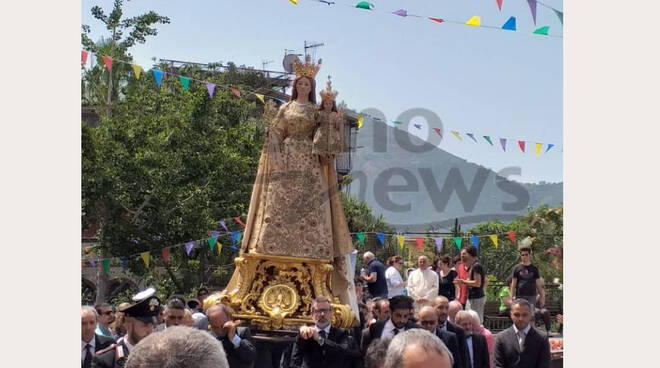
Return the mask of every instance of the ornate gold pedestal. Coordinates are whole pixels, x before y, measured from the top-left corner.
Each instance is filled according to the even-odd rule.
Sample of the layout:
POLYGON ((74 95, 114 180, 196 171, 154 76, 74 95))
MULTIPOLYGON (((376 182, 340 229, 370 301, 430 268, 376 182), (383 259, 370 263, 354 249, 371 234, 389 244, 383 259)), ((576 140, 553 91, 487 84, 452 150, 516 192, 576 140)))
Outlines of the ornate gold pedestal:
POLYGON ((338 298, 333 297, 331 280, 333 267, 327 260, 246 253, 234 259, 238 281, 235 288, 212 295, 204 301, 204 309, 219 302, 230 306, 235 310, 234 319, 245 319, 263 330, 270 330, 286 328, 295 328, 308 323, 312 323, 311 308, 314 297, 325 296, 330 300, 333 309, 332 324, 337 327, 348 328, 354 323, 354 317, 350 306, 340 303, 338 298))

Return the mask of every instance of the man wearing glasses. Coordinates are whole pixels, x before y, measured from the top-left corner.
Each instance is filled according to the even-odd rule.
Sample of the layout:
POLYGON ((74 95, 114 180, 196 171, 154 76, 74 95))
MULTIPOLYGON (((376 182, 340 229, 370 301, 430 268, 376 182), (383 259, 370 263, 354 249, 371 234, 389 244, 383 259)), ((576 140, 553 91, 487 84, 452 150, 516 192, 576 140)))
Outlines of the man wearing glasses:
POLYGON ((531 263, 531 238, 527 237, 520 242, 519 249, 521 262, 513 270, 512 277, 513 277, 510 289, 511 300, 517 299, 521 298, 527 300, 534 309, 537 301, 537 295, 539 296, 538 305, 542 308, 545 303, 545 293, 539 273, 538 268, 531 263))
POLYGON ((304 368, 313 367, 346 367, 349 361, 348 356, 357 355, 357 351, 350 351, 355 349, 351 340, 348 334, 345 330, 331 326, 332 309, 330 302, 326 297, 320 296, 313 301, 312 308, 312 316, 315 326, 302 326, 298 337, 293 346, 291 356, 290 367, 300 367, 304 368))
POLYGON ((114 339, 112 332, 108 326, 115 320, 115 311, 113 306, 107 303, 96 304, 95 308, 98 314, 98 318, 97 327, 95 331, 96 334, 114 339))

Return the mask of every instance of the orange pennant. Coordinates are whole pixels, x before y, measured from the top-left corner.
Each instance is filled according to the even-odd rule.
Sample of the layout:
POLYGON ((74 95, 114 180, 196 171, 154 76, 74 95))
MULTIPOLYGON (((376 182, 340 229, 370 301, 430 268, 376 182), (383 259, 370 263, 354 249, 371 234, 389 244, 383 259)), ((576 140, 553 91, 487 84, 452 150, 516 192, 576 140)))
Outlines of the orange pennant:
POLYGON ((421 237, 416 237, 415 240, 418 249, 421 250, 423 249, 423 238, 421 237))
POLYGON ((168 262, 170 254, 171 248, 172 247, 167 247, 163 249, 162 250, 162 258, 163 262, 168 262))
POLYGON ((112 60, 110 57, 106 56, 102 56, 102 59, 108 71, 111 71, 112 67, 112 60))
POLYGON ((238 98, 242 97, 241 96, 241 94, 239 90, 235 88, 229 87, 231 88, 229 88, 232 93, 238 98))

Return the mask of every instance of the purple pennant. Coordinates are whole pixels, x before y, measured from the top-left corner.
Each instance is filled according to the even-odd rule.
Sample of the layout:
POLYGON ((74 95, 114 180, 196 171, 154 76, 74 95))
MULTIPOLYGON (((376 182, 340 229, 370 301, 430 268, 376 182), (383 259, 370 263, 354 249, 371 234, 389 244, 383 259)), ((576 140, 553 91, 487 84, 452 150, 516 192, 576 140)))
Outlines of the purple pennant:
POLYGON ((211 237, 213 237, 217 238, 219 236, 220 232, 218 231, 212 231, 211 233, 211 237))
POLYGON ((504 152, 505 150, 506 152, 506 143, 507 139, 505 138, 500 138, 500 142, 504 152))
POLYGON ((537 4, 536 0, 527 0, 528 3, 531 11, 534 23, 535 25, 536 23, 536 11, 537 7, 536 4, 537 4))
POLYGON ((442 252, 442 250, 443 238, 439 237, 437 237, 433 240, 435 240, 435 244, 437 252, 442 252))
POLYGON ((185 243, 185 247, 187 255, 191 255, 190 254, 194 246, 194 241, 190 241, 190 242, 185 243))
POLYGON ((407 15, 407 11, 403 9, 400 9, 392 13, 399 16, 406 17, 407 15))
POLYGON ((207 90, 211 98, 213 98, 215 86, 215 84, 211 83, 206 83, 207 90))
POLYGON ((225 229, 226 232, 229 232, 228 227, 227 229, 226 225, 224 218, 223 220, 220 220, 219 223, 220 226, 225 229))
POLYGON ((422 125, 420 124, 413 124, 417 129, 421 129, 422 127, 422 125))
POLYGON ((94 258, 92 258, 88 260, 89 263, 91 267, 96 267, 96 259, 94 258))
POLYGON ((472 133, 466 133, 469 137, 475 141, 475 143, 478 143, 476 139, 472 133))

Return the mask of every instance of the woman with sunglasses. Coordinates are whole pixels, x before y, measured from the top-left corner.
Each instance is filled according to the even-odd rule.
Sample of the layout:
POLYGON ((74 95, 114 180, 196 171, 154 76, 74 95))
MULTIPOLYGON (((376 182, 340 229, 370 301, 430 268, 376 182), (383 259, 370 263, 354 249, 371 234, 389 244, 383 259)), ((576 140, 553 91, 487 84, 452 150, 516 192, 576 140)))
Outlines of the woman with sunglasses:
POLYGON ((391 256, 388 260, 388 264, 389 266, 386 270, 385 274, 387 283, 388 291, 388 299, 398 295, 402 295, 404 286, 406 285, 401 276, 400 271, 403 265, 403 260, 401 256, 391 256))

